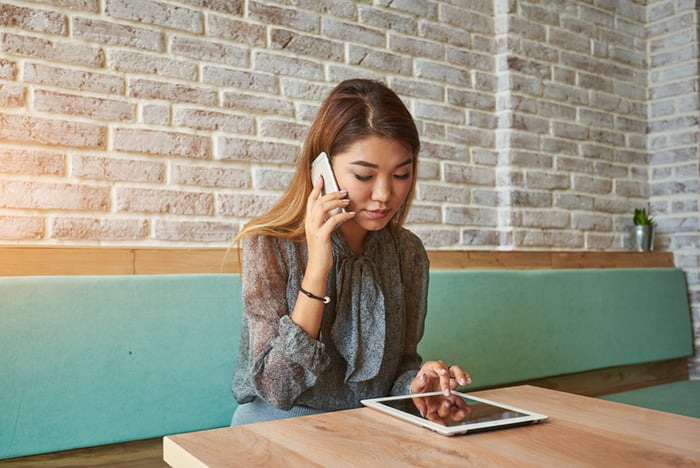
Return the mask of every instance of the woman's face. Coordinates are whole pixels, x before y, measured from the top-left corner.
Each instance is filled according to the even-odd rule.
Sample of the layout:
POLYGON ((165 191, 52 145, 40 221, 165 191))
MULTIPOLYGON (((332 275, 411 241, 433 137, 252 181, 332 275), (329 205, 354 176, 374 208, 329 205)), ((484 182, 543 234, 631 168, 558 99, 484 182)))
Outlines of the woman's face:
POLYGON ((356 213, 355 217, 341 226, 341 232, 347 239, 347 235, 358 236, 363 239, 367 231, 376 231, 385 227, 402 206, 412 186, 413 176, 413 155, 408 149, 395 140, 373 136, 356 142, 343 152, 332 155, 332 165, 339 187, 348 191, 349 205, 346 209, 356 213))

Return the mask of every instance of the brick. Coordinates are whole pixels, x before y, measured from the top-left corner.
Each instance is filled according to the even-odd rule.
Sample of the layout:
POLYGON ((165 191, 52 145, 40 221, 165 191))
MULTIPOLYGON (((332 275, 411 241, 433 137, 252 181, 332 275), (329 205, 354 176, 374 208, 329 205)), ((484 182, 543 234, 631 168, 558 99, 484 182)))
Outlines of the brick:
POLYGON ((261 215, 269 210, 280 196, 266 195, 260 195, 243 193, 235 195, 222 194, 217 197, 217 214, 227 216, 234 216, 244 218, 249 218, 261 215))
MULTIPOLYGON (((222 13, 239 16, 243 16, 244 12, 244 0, 208 0, 202 3, 206 9, 222 13)), ((199 4, 199 2, 195 2, 195 4, 199 4)))
POLYGON ((462 226, 497 226, 497 213, 495 210, 488 208, 469 207, 467 208, 447 206, 445 209, 445 223, 462 226))
POLYGON ((354 23, 340 21, 335 18, 331 18, 324 16, 322 19, 322 32, 324 36, 334 39, 368 45, 368 46, 381 47, 385 46, 387 41, 386 34, 383 30, 354 23))
POLYGON ((451 47, 446 47, 446 57, 447 63, 463 67, 468 70, 480 70, 489 72, 495 70, 495 60, 492 55, 488 54, 462 50, 451 47))
POLYGON ((72 43, 67 40, 54 41, 36 37, 15 35, 15 34, 4 33, 0 35, 0 50, 5 53, 25 57, 33 57, 51 60, 51 61, 99 67, 105 66, 105 59, 102 50, 98 47, 72 43))
POLYGON ((99 156, 79 155, 71 155, 71 175, 83 179, 118 181, 140 182, 162 184, 165 180, 166 167, 163 162, 155 161, 149 161, 138 159, 125 159, 99 156))
POLYGON ((70 147, 74 148, 95 149, 104 149, 106 142, 106 129, 101 126, 73 121, 67 121, 56 119, 48 119, 32 117, 25 115, 17 115, 0 113, 0 140, 12 142, 70 147))
POLYGON ((96 13, 99 12, 99 7, 98 0, 34 0, 33 3, 40 3, 49 5, 52 7, 67 7, 75 10, 92 12, 96 13))
POLYGON ((193 33, 203 33, 203 26, 202 15, 198 10, 186 8, 151 0, 105 0, 105 13, 111 17, 132 20, 136 22, 156 25, 179 30, 187 31, 193 33))
POLYGON ((612 193, 612 182, 610 179, 606 179, 593 177, 578 175, 574 175, 572 188, 576 191, 591 194, 608 194, 612 193))
POLYGON ((279 50, 306 57, 313 57, 321 59, 342 62, 346 53, 344 53, 345 48, 344 44, 340 42, 321 38, 284 29, 272 28, 269 35, 270 39, 270 48, 279 50))
POLYGON ((416 199, 421 201, 440 202, 460 204, 469 204, 471 199, 470 191, 467 187, 452 185, 439 185, 418 181, 417 188, 417 195, 416 199))
POLYGON ((522 190, 516 189, 511 192, 510 197, 511 205, 517 207, 523 207, 546 208, 552 206, 553 196, 551 192, 522 190))
POLYGON ((440 161, 468 161, 468 156, 465 147, 434 143, 427 141, 423 141, 421 147, 420 158, 431 158, 440 161))
POLYGON ((428 61, 423 59, 418 59, 414 60, 415 74, 419 78, 437 81, 464 87, 471 87, 472 83, 471 75, 470 71, 460 67, 452 66, 437 62, 428 61))
POLYGON ((272 118, 260 118, 258 125, 258 132, 260 136, 264 136, 297 141, 303 141, 309 129, 309 125, 272 118))
POLYGON ((35 150, 22 149, 0 148, 0 173, 39 176, 45 175, 56 176, 60 176, 65 175, 66 168, 65 157, 63 153, 35 150))
POLYGON ((411 57, 406 57, 396 54, 379 51, 362 46, 356 46, 351 44, 348 48, 348 63, 352 65, 356 65, 373 69, 407 76, 411 74, 412 62, 411 57))
POLYGON ((458 89, 447 89, 447 101, 452 105, 464 107, 470 109, 479 109, 483 110, 494 111, 496 107, 496 101, 494 96, 480 92, 458 89))
POLYGON ((325 83, 310 82, 305 80, 287 77, 280 77, 280 84, 281 94, 289 98, 298 98, 306 100, 313 100, 320 103, 330 92, 333 86, 325 83))
POLYGON ((456 108, 443 105, 420 101, 415 104, 413 112, 415 118, 432 120, 458 125, 464 124, 466 120, 466 117, 463 109, 456 108))
POLYGON ((63 114, 86 117, 99 120, 112 121, 135 121, 135 110, 134 105, 124 101, 109 99, 87 97, 73 94, 51 92, 51 91, 36 90, 34 93, 33 105, 36 110, 42 111, 54 114, 63 114))
POLYGON ((230 188, 246 189, 251 187, 249 172, 242 169, 221 167, 199 166, 195 166, 180 164, 175 164, 172 168, 172 183, 179 185, 187 185, 203 187, 230 188))
POLYGON ((360 24, 364 24, 386 30, 390 30, 412 35, 417 32, 417 23, 415 19, 409 15, 400 14, 382 9, 376 8, 369 6, 358 6, 358 17, 360 24))
POLYGON ((597 214, 573 212, 571 216, 571 227, 577 229, 590 230, 608 232, 612 230, 612 221, 609 216, 597 214))
POLYGON ((109 187, 80 184, 71 184, 34 181, 21 181, 17 180, 7 181, 0 180, 0 207, 28 209, 83 210, 108 211, 110 204, 110 191, 109 187))
POLYGON ((140 106, 141 108, 141 121, 144 123, 158 125, 166 125, 170 124, 171 120, 170 106, 154 104, 145 104, 140 106))
POLYGON ((440 5, 439 17, 442 22, 458 27, 464 31, 473 32, 491 36, 495 31, 493 19, 486 15, 473 10, 450 5, 444 3, 440 5))
POLYGON ((500 192, 495 189, 474 189, 472 196, 473 204, 477 206, 481 206, 498 207, 500 203, 500 192))
POLYGON ((161 219, 156 219, 154 227, 154 236, 156 240, 175 242, 191 242, 195 243, 212 242, 221 242, 230 243, 238 232, 238 227, 236 223, 232 223, 209 221, 188 221, 161 219))
MULTIPOLYGON (((433 83, 402 77, 394 77, 389 84, 392 89, 400 96, 406 96, 432 100, 437 101, 444 101, 445 91, 443 86, 433 83)), ((449 104, 460 105, 462 103, 451 102, 449 104)))
POLYGON ((40 64, 28 63, 24 65, 23 76, 24 81, 70 89, 79 90, 85 92, 93 92, 120 95, 124 94, 125 90, 125 83, 123 78, 105 73, 89 72, 82 70, 70 69, 63 67, 53 67, 40 64))
POLYGON ((115 207, 118 212, 171 214, 184 215, 214 215, 214 198, 211 193, 194 191, 142 188, 123 186, 116 187, 115 207))
POLYGON ((173 110, 173 124, 177 126, 203 130, 211 130, 242 134, 255 134, 255 121, 253 117, 249 116, 202 109, 190 108, 182 108, 178 107, 173 110))
POLYGON ((220 38, 247 45, 251 47, 264 47, 266 38, 266 28, 264 24, 255 24, 244 20, 216 15, 207 15, 207 35, 211 37, 220 38))
POLYGON ((213 88, 190 85, 169 83, 165 82, 139 79, 134 79, 129 82, 129 96, 144 99, 168 100, 172 102, 200 104, 207 105, 214 105, 217 101, 217 93, 213 88))
POLYGON ((51 219, 50 238, 63 240, 82 241, 118 241, 141 240, 146 239, 149 235, 149 222, 145 219, 116 219, 85 217, 62 216, 51 219))
POLYGON ((24 107, 26 103, 25 94, 25 88, 22 86, 9 83, 11 84, 0 84, 0 107, 5 108, 17 108, 24 107))
POLYGON ((188 37, 176 36, 171 39, 171 44, 170 49, 172 54, 201 61, 206 61, 246 68, 250 66, 250 53, 247 47, 214 42, 209 40, 188 37))
POLYGON ((554 190, 565 190, 570 188, 570 179, 569 174, 546 171, 528 170, 525 177, 525 183, 528 188, 554 190))
POLYGON ((7 60, 0 58, 0 78, 5 79, 11 80, 15 79, 17 74, 17 70, 16 63, 12 61, 7 60))
POLYGON ((472 147, 491 148, 495 147, 495 137, 492 133, 477 129, 473 129, 461 127, 449 127, 447 130, 447 141, 451 143, 461 143, 472 147))
POLYGON ((211 140, 205 136, 169 131, 147 130, 132 128, 118 127, 113 129, 113 149, 117 151, 181 157, 195 159, 212 159, 211 140))
POLYGON ((566 211, 552 210, 551 209, 544 211, 536 211, 524 210, 518 213, 520 221, 517 225, 520 227, 525 227, 539 229, 562 229, 570 227, 570 212, 566 211))
POLYGON ((263 72, 256 72, 248 70, 236 70, 213 66, 206 65, 203 67, 202 78, 203 82, 234 88, 240 88, 246 90, 251 90, 262 91, 276 94, 278 91, 277 78, 275 75, 263 72))
POLYGON ((442 221, 442 210, 440 206, 428 205, 413 203, 410 209, 407 217, 406 222, 410 224, 420 223, 425 224, 427 223, 432 224, 440 224, 442 221))
POLYGON ((495 172, 493 168, 481 168, 473 166, 461 165, 449 163, 443 163, 444 178, 445 182, 469 185, 486 185, 491 186, 495 185, 495 172))
POLYGON ((385 7, 387 7, 411 14, 423 18, 433 20, 438 19, 438 8, 436 4, 432 2, 428 2, 421 0, 380 0, 375 4, 385 7))
POLYGON ((67 20, 66 16, 58 12, 17 6, 5 4, 0 4, 0 27, 11 28, 17 28, 23 30, 35 31, 64 36, 67 35, 67 20))
POLYGON ((440 43, 449 44, 458 47, 462 47, 466 48, 470 46, 471 42, 469 34, 465 34, 461 28, 439 24, 424 22, 420 22, 418 34, 420 37, 440 43))
POLYGON ((239 138, 218 137, 217 142, 217 151, 216 158, 222 160, 231 160, 257 162, 280 163, 295 164, 299 153, 300 147, 296 145, 239 138))
POLYGON ((114 22, 82 17, 74 17, 72 20, 72 33, 75 37, 90 41, 109 45, 129 47, 144 50, 148 50, 157 52, 161 52, 165 50, 164 38, 161 32, 147 28, 132 25, 118 24, 114 22))
POLYGON ((496 230, 486 229, 462 229, 461 234, 461 244, 464 245, 485 246, 504 245, 509 245, 510 243, 507 237, 509 237, 508 233, 496 230))
POLYGON ((256 190, 261 190, 282 191, 287 189, 291 184, 295 171, 286 170, 288 171, 263 168, 257 168, 253 170, 253 185, 256 190))
POLYGON ((324 76, 323 68, 321 64, 315 61, 290 56, 285 54, 260 51, 255 51, 254 56, 255 70, 307 79, 321 81, 324 76))
POLYGON ((395 53, 406 55, 413 57, 421 57, 434 60, 439 60, 443 58, 445 54, 445 47, 440 43, 420 39, 412 37, 393 33, 389 35, 388 45, 389 50, 395 53))
POLYGON ((278 116, 293 117, 293 104, 288 100, 270 96, 263 96, 239 92, 228 91, 223 93, 222 102, 223 106, 243 112, 251 112, 265 114, 274 114, 278 116))
POLYGON ((319 16, 314 12, 293 8, 284 8, 271 5, 266 5, 256 1, 249 0, 248 5, 248 17, 264 24, 273 25, 284 26, 301 31, 319 33, 319 16))
POLYGON ((569 210, 592 210, 594 207, 594 197, 590 195, 577 194, 571 193, 556 193, 553 207, 569 210))
POLYGON ((124 50, 110 49, 108 52, 108 59, 110 66, 116 70, 124 72, 134 72, 166 77, 184 79, 192 81, 196 80, 198 75, 198 67, 196 63, 189 61, 173 59, 139 52, 135 52, 124 50))
POLYGON ((45 235, 45 218, 37 216, 4 216, 0 215, 0 240, 7 241, 14 241, 41 240, 45 235))
POLYGON ((543 249, 547 249, 552 245, 558 245, 565 249, 579 249, 583 247, 585 239, 584 235, 581 231, 558 230, 538 230, 534 231, 522 230, 517 230, 513 232, 513 243, 515 246, 532 247, 539 247, 543 249))
POLYGON ((457 245, 456 244, 460 241, 460 231, 457 229, 452 229, 442 226, 438 228, 431 227, 433 228, 416 227, 411 229, 421 240, 427 248, 437 248, 457 245))

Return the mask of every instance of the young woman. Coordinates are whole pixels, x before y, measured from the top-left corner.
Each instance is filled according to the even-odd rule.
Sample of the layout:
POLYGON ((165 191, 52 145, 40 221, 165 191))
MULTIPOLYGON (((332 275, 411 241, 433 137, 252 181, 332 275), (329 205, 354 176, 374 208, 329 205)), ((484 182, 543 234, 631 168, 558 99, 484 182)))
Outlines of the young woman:
POLYGON ((293 181, 277 205, 245 226, 235 240, 242 243, 244 313, 238 362, 234 372, 232 389, 239 404, 232 421, 233 425, 358 407, 362 398, 440 390, 447 394, 456 387, 470 383, 470 377, 458 365, 448 366, 440 360, 422 363, 416 347, 422 336, 427 305, 429 261, 421 241, 402 226, 414 194, 420 142, 413 119, 397 94, 377 81, 358 79, 341 82, 327 97, 309 131, 293 181), (323 150, 331 157, 332 167, 341 191, 322 195, 323 179, 311 180, 311 163, 323 150), (331 215, 338 207, 346 210, 331 215))

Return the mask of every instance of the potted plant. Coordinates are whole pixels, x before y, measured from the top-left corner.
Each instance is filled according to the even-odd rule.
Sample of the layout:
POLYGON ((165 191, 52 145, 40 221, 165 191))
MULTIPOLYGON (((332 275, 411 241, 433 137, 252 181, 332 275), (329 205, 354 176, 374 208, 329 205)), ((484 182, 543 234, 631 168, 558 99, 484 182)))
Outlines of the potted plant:
POLYGON ((645 208, 635 208, 633 220, 634 225, 631 232, 631 244, 632 250, 643 252, 648 252, 653 251, 654 243, 654 233, 656 224, 651 216, 647 212, 645 208))

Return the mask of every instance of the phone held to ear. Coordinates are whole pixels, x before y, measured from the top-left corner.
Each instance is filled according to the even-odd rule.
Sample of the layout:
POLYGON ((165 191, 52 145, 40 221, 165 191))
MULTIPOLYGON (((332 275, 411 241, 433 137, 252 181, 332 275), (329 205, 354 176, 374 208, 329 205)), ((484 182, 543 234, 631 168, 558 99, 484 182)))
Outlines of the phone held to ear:
MULTIPOLYGON (((329 157, 325 152, 321 152, 314 160, 312 163, 311 172, 312 183, 316 183, 319 177, 323 177, 324 184, 322 191, 323 195, 334 192, 338 192, 339 188, 333 172, 329 157)), ((346 211, 342 208, 330 210, 329 215, 334 215, 346 211)))

